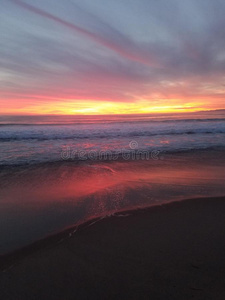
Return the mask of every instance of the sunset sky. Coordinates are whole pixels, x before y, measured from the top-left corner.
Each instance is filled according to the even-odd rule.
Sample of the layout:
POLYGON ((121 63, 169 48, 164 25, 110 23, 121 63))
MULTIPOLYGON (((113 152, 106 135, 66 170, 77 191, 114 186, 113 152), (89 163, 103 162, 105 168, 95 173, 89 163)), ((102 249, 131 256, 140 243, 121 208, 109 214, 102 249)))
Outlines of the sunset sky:
POLYGON ((173 112, 225 109, 225 1, 220 0, 73 0, 1 0, 0 21, 0 114, 107 114, 173 112))

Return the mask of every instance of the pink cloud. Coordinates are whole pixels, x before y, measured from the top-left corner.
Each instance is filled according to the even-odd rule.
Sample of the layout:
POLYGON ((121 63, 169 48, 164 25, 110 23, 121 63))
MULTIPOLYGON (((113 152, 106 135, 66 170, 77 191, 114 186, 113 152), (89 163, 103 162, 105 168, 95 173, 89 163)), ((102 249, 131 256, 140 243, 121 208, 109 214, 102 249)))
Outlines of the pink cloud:
MULTIPOLYGON (((46 18, 54 21, 70 29, 75 31, 80 34, 105 47, 115 52, 123 57, 127 59, 147 65, 157 67, 158 63, 155 58, 146 57, 147 56, 141 53, 139 54, 137 49, 125 49, 121 46, 115 43, 88 30, 66 21, 54 15, 36 7, 20 0, 10 0, 10 1, 23 8, 31 12, 46 18)), ((134 48, 138 48, 135 45, 134 46, 134 48)))

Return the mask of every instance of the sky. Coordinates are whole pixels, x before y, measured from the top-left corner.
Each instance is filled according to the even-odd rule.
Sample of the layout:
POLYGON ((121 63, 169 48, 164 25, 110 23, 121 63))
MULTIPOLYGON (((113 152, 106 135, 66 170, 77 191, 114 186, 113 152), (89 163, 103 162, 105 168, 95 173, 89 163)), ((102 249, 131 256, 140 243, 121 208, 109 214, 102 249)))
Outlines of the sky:
POLYGON ((225 0, 219 0, 81 0, 1 0, 0 21, 0 114, 122 114, 145 113, 178 112, 225 109, 225 0))

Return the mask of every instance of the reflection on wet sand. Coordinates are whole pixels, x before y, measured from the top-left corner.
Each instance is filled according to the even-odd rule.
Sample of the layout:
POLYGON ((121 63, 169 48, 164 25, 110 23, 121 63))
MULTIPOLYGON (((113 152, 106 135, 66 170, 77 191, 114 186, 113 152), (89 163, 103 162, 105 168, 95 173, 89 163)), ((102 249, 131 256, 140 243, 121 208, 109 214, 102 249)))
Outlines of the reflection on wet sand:
POLYGON ((114 161, 102 162, 64 163, 41 165, 24 169, 5 170, 1 172, 0 212, 1 218, 1 252, 14 249, 51 233, 87 219, 97 215, 105 215, 120 210, 151 205, 156 203, 193 197, 218 196, 225 194, 225 176, 224 159, 221 154, 218 161, 218 153, 202 153, 193 154, 167 155, 156 161, 114 161))

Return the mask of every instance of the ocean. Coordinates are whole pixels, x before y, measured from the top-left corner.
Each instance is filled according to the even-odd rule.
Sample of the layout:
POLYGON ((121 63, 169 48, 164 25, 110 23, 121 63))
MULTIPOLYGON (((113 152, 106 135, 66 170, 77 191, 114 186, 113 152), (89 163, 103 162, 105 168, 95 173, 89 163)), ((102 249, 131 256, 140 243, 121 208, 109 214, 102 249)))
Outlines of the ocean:
POLYGON ((93 218, 113 217, 118 212, 158 205, 170 201, 179 201, 184 199, 225 195, 225 115, 223 111, 173 115, 173 114, 161 115, 93 116, 0 116, 0 254, 8 253, 41 239, 82 223, 93 218))
POLYGON ((86 159, 98 158, 100 153, 106 152, 113 155, 118 154, 129 153, 130 150, 172 152, 187 151, 199 149, 220 148, 225 147, 225 111, 217 111, 215 112, 205 112, 179 115, 171 114, 157 116, 152 115, 96 116, 18 116, 10 117, 4 116, 0 117, 0 165, 17 165, 30 164, 59 161, 63 159, 86 159))

